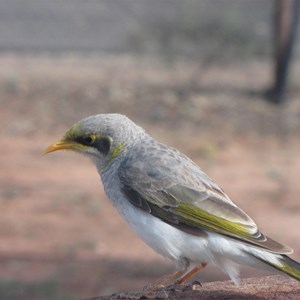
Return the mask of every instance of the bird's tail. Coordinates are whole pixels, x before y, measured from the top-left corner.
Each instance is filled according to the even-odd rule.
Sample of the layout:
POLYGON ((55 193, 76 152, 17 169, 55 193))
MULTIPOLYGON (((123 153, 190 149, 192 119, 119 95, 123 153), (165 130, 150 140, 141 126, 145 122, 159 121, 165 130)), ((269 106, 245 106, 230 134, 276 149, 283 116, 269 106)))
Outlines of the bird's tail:
POLYGON ((288 256, 287 255, 268 253, 268 254, 272 254, 272 258, 268 255, 266 256, 251 252, 250 254, 253 256, 257 259, 278 270, 294 278, 295 279, 300 281, 300 263, 292 259, 288 256))

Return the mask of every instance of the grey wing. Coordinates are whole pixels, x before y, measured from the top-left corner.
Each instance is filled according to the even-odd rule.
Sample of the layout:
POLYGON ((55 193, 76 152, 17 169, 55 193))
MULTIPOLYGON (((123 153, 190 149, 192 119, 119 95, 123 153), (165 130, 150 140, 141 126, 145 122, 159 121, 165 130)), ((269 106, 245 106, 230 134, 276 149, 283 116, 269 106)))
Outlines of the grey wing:
POLYGON ((259 246, 275 252, 286 253, 290 253, 292 250, 268 238, 259 232, 257 227, 250 217, 234 204, 224 192, 196 165, 190 160, 176 150, 160 144, 156 144, 145 151, 136 151, 122 163, 119 169, 119 177, 122 184, 124 193, 132 204, 154 215, 184 231, 197 235, 203 234, 203 230, 213 231, 233 237, 259 246))
POLYGON ((255 223, 240 209, 235 205, 219 186, 212 181, 194 162, 174 148, 170 148, 158 143, 156 143, 143 152, 136 149, 130 153, 134 153, 122 163, 119 169, 119 176, 123 185, 129 186, 145 196, 150 198, 161 206, 177 206, 180 202, 185 202, 189 204, 200 208, 219 217, 228 218, 251 228, 253 232, 257 229, 255 223), (167 196, 172 195, 172 197, 167 196))

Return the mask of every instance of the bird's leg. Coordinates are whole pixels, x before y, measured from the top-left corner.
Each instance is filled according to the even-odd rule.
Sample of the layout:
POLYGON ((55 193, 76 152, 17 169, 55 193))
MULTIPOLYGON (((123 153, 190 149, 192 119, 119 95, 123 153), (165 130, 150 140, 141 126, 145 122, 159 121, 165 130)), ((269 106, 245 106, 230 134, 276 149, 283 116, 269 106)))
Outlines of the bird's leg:
POLYGON ((177 271, 177 272, 167 275, 164 276, 160 278, 152 284, 151 285, 146 287, 146 289, 157 289, 165 286, 166 283, 174 282, 175 281, 176 283, 176 279, 181 277, 182 276, 186 273, 187 273, 188 267, 185 268, 185 269, 177 271))
POLYGON ((204 268, 205 268, 207 264, 205 263, 200 263, 202 264, 192 267, 192 268, 189 266, 172 274, 164 276, 159 279, 152 284, 145 287, 144 290, 149 290, 147 291, 153 290, 151 291, 156 290, 166 286, 166 284, 170 283, 174 283, 171 285, 182 285, 194 275, 204 268))
POLYGON ((207 264, 206 263, 202 263, 199 265, 194 267, 188 271, 187 272, 183 272, 176 277, 174 278, 178 278, 175 281, 175 283, 181 285, 185 283, 188 280, 194 275, 204 268, 205 268, 207 264))

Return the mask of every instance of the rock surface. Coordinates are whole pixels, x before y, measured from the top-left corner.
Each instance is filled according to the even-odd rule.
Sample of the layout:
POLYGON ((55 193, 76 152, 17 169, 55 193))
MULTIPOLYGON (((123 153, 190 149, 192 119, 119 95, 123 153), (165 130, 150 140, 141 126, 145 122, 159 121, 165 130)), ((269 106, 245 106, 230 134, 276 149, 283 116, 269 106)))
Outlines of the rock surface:
POLYGON ((202 299, 269 299, 280 299, 284 300, 289 299, 300 299, 300 283, 295 280, 281 276, 267 276, 269 277, 251 278, 242 280, 241 285, 235 286, 229 281, 205 283, 202 286, 196 283, 185 287, 166 288, 150 292, 141 291, 131 292, 127 292, 106 296, 90 298, 85 300, 97 300, 120 299, 202 299))

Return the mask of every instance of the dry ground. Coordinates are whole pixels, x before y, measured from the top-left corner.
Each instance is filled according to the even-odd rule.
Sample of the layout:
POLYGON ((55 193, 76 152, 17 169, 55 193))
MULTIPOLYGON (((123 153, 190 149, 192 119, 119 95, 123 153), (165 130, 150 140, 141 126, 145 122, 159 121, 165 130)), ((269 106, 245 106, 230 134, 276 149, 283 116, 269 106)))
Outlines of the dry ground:
MULTIPOLYGON (((172 271, 172 265, 148 248, 131 232, 106 199, 96 171, 89 161, 74 154, 66 153, 56 153, 50 156, 43 156, 42 151, 76 121, 88 115, 107 112, 118 112, 126 114, 149 131, 154 137, 179 149, 190 156, 229 194, 232 199, 255 219, 263 232, 295 249, 294 258, 300 260, 299 218, 300 214, 300 186, 299 182, 300 162, 300 102, 296 79, 292 83, 289 101, 286 106, 279 108, 264 102, 262 95, 270 83, 270 66, 266 61, 225 64, 221 66, 198 63, 180 62, 170 65, 148 59, 125 57, 91 57, 65 56, 59 57, 2 55, 0 57, 0 117, 1 123, 0 172, 0 299, 72 299, 92 297, 119 291, 139 289, 163 274, 172 271)), ((217 270, 209 267, 197 278, 203 282, 226 278, 217 270)), ((243 277, 267 274, 257 270, 243 269, 243 277)), ((299 67, 295 66, 294 73, 299 73, 299 67)))

